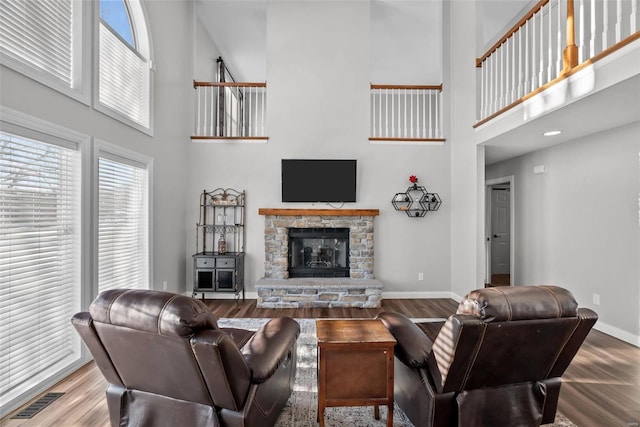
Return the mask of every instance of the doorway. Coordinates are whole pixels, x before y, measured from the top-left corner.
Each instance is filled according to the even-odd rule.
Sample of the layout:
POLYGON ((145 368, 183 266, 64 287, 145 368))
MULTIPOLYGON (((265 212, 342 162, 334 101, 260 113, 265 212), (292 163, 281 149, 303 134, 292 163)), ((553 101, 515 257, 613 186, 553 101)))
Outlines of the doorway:
POLYGON ((513 235, 514 225, 513 211, 514 207, 513 198, 513 176, 490 180, 486 182, 486 255, 487 263, 485 283, 489 286, 509 286, 513 284, 514 272, 514 254, 513 235))

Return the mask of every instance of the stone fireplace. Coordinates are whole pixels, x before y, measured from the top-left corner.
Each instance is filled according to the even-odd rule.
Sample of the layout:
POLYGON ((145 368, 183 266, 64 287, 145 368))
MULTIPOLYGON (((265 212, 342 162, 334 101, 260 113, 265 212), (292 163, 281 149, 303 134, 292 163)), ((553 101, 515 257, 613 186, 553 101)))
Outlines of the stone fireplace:
POLYGON ((258 295, 258 307, 380 307, 382 284, 374 278, 374 219, 380 212, 376 209, 275 209, 261 208, 258 213, 265 216, 265 277, 256 284, 258 295), (316 233, 315 241, 295 242, 293 238, 308 233, 316 233), (339 243, 336 229, 348 234, 346 244, 339 243), (329 264, 332 268, 330 274, 326 274, 329 264), (290 252, 290 244, 295 245, 290 252))
POLYGON ((378 210, 307 209, 260 209, 259 213, 265 216, 265 278, 282 279, 289 278, 289 228, 349 228, 349 278, 374 279, 374 217, 378 215, 378 210))

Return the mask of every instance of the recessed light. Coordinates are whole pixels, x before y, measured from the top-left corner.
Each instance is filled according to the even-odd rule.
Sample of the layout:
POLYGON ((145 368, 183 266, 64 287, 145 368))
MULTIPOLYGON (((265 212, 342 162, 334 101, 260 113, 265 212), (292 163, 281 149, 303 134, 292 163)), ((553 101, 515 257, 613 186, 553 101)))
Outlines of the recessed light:
POLYGON ((548 131, 543 134, 545 136, 553 136, 558 135, 562 133, 563 132, 559 130, 555 130, 553 131, 548 131))

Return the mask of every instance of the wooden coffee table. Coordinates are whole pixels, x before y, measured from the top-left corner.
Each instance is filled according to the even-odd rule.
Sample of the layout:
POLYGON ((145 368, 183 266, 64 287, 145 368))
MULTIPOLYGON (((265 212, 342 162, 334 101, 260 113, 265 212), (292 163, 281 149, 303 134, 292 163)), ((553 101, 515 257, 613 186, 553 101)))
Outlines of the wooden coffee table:
POLYGON ((379 404, 388 406, 387 419, 387 427, 393 427, 394 387, 394 348, 396 341, 384 326, 380 320, 364 319, 340 319, 338 320, 316 320, 318 346, 318 421, 320 427, 324 427, 324 411, 326 407, 345 406, 374 406, 375 419, 379 419, 379 404))

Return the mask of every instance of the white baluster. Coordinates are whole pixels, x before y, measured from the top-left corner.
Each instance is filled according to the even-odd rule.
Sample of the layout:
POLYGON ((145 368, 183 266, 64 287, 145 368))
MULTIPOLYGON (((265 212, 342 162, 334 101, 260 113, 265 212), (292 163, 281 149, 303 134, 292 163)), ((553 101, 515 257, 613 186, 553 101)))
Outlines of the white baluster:
POLYGON ((418 134, 418 138, 426 138, 426 131, 425 133, 426 125, 427 115, 426 106, 426 95, 428 92, 428 90, 422 90, 421 93, 420 100, 419 117, 421 117, 421 121, 419 124, 418 134))
POLYGON ((603 0, 603 23, 602 44, 602 48, 603 50, 607 49, 609 45, 608 42, 608 34, 609 28, 608 21, 609 19, 608 15, 609 15, 608 11, 609 9, 608 0, 603 0))
POLYGON ((407 138, 408 134, 407 121, 407 113, 408 109, 407 104, 407 89, 405 88, 403 93, 404 97, 404 102, 403 113, 404 117, 403 124, 403 137, 407 138))
POLYGON ((538 88, 544 84, 544 57, 545 59, 544 50, 544 17, 542 9, 538 13, 540 26, 539 30, 540 34, 539 64, 538 88))
POLYGON ((441 94, 438 90, 435 93, 435 135, 436 137, 440 137, 442 136, 440 123, 441 117, 440 112, 441 94))
POLYGON ((615 42, 617 43, 621 41, 622 39, 622 0, 617 0, 616 5, 616 13, 615 36, 615 42))
MULTIPOLYGON (((549 35, 548 33, 549 40, 547 43, 547 49, 548 53, 547 60, 549 62, 547 65, 547 82, 550 82, 555 77, 553 74, 553 36, 552 29, 553 25, 550 24, 554 21, 551 17, 551 0, 547 9, 547 15, 549 22, 549 35)), ((558 4, 558 9, 560 8, 558 4)))
POLYGON ((523 82, 524 78, 523 61, 523 48, 522 41, 524 29, 525 28, 521 27, 520 28, 517 33, 518 43, 518 47, 517 52, 518 50, 517 81, 516 95, 515 99, 519 99, 523 96, 522 91, 523 82))
POLYGON ((195 88, 196 94, 196 121, 194 133, 195 137, 200 135, 200 124, 201 120, 200 103, 201 96, 199 88, 201 87, 197 87, 195 88))
POLYGON ((262 95, 262 121, 261 119, 262 127, 262 136, 266 136, 267 135, 266 124, 266 106, 267 88, 266 86, 261 89, 262 95))
POLYGON ((637 22, 637 6, 638 0, 631 0, 631 4, 630 23, 630 34, 634 34, 636 32, 638 27, 637 22))
POLYGON ((596 22, 596 0, 591 0, 590 15, 590 39, 589 58, 595 57, 596 52, 596 35, 597 31, 596 22))
POLYGON ((584 0, 579 0, 579 12, 578 17, 579 33, 578 50, 579 54, 578 63, 580 64, 585 61, 585 52, 586 48, 585 43, 585 9, 584 0))

